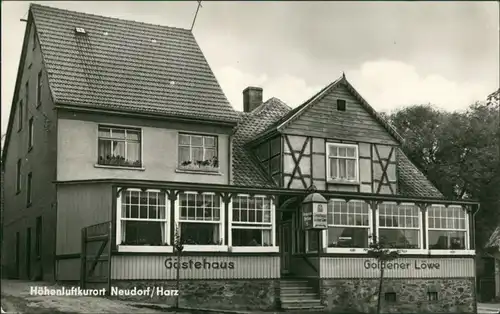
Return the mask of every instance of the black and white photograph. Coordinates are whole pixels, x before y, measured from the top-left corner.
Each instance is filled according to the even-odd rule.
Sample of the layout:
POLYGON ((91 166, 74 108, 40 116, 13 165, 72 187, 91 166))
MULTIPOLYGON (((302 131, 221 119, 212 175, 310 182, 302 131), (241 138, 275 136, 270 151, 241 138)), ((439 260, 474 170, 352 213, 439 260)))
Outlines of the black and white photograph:
POLYGON ((174 314, 225 313, 445 313, 500 314, 500 1, 197 1, 1 1, 1 204, 0 211, 1 313, 169 313, 174 314))

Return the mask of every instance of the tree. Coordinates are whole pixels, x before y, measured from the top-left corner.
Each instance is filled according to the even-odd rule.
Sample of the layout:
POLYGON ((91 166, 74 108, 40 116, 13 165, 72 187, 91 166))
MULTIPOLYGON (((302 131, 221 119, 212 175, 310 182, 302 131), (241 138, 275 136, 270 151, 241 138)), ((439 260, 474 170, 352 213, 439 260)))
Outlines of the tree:
POLYGON ((476 246, 479 250, 483 248, 487 239, 500 220, 500 211, 498 211, 500 196, 498 189, 500 185, 500 153, 498 148, 500 144, 500 121, 498 103, 490 102, 478 102, 471 105, 463 112, 448 112, 437 110, 431 105, 418 105, 404 108, 387 116, 388 120, 405 140, 404 150, 411 160, 418 165, 427 176, 447 198, 471 198, 478 199, 481 203, 481 209, 476 217, 477 231, 476 246))
POLYGON ((372 235, 370 238, 372 239, 368 249, 366 249, 368 255, 376 260, 379 266, 380 274, 379 281, 379 285, 377 291, 377 308, 376 313, 379 314, 381 313, 381 298, 383 289, 383 282, 385 266, 387 262, 397 259, 401 251, 387 248, 383 242, 378 241, 376 236, 372 235))

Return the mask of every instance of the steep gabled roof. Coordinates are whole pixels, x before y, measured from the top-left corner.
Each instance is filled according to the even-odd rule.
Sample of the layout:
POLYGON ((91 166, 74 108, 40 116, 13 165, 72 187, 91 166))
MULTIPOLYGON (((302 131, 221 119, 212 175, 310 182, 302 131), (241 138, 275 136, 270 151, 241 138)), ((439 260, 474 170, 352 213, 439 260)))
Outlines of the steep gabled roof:
POLYGON ((233 184, 237 185, 246 186, 271 187, 275 185, 258 163, 253 157, 253 153, 246 149, 245 144, 256 135, 260 133, 281 117, 291 110, 287 105, 277 98, 272 98, 267 101, 249 113, 240 112, 240 121, 233 139, 233 184))
POLYGON ((384 126, 388 133, 399 143, 403 143, 403 139, 391 125, 383 118, 375 110, 354 88, 346 79, 345 75, 342 76, 325 87, 305 102, 291 111, 274 123, 266 130, 256 136, 254 140, 258 141, 259 138, 268 136, 273 133, 276 133, 285 129, 287 125, 294 121, 306 110, 321 100, 326 95, 340 84, 344 84, 348 89, 358 100, 368 113, 372 115, 374 119, 384 126))
POLYGON ((56 104, 95 108, 116 111, 136 112, 192 119, 199 119, 232 123, 236 122, 238 118, 223 92, 190 30, 149 24, 70 11, 32 4, 30 8, 37 31, 53 97, 56 104), (76 28, 84 29, 84 33, 75 32, 76 28))
MULTIPOLYGON (((342 79, 341 78, 323 89, 318 93, 299 107, 292 109, 284 103, 276 98, 272 98, 260 106, 250 113, 239 113, 240 121, 234 140, 233 155, 233 168, 234 184, 238 185, 263 187, 276 186, 272 181, 265 173, 249 148, 253 142, 278 132, 277 127, 281 124, 285 123, 304 107, 319 98, 342 79)), ((398 195, 410 197, 427 198, 443 198, 442 194, 407 156, 400 147, 396 152, 398 183, 398 195)), ((390 127, 383 118, 377 114, 387 127, 390 127)), ((372 107, 373 112, 376 114, 372 107)))

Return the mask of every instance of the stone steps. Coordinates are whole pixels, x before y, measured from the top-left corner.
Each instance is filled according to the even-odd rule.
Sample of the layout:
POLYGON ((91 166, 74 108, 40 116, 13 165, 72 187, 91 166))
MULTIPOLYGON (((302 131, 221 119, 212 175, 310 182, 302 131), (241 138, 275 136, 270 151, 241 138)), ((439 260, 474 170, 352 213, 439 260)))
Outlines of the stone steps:
POLYGON ((280 300, 282 309, 289 311, 305 311, 309 312, 315 310, 323 310, 324 308, 321 304, 320 296, 314 289, 307 280, 303 280, 294 278, 280 280, 280 300))

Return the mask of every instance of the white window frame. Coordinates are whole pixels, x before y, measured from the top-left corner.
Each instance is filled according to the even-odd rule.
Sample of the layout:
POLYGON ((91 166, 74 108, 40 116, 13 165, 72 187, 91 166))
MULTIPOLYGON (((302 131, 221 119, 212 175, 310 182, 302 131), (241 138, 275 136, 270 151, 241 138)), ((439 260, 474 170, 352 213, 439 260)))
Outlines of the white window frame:
MULTIPOLYGON (((343 199, 332 198, 327 201, 340 201, 348 203, 351 202, 358 202, 365 203, 368 207, 368 226, 362 226, 340 225, 328 224, 328 227, 332 226, 333 227, 340 227, 357 228, 368 229, 368 236, 372 235, 374 234, 373 221, 373 209, 369 204, 364 201, 360 200, 350 200, 347 202, 343 199)), ((363 248, 344 248, 328 247, 328 228, 323 234, 323 248, 324 252, 329 253, 351 253, 353 254, 366 253, 366 249, 369 247, 363 248)), ((373 241, 370 237, 368 240, 368 245, 373 241)), ((328 209, 326 214, 330 215, 329 214, 328 209)))
MULTIPOLYGON (((276 242, 276 219, 275 204, 272 198, 265 195, 253 195, 254 198, 261 197, 268 198, 270 201, 270 207, 271 223, 264 223, 242 222, 233 221, 233 197, 231 200, 229 207, 229 214, 228 212, 229 224, 228 244, 230 251, 236 253, 245 252, 254 253, 252 252, 260 253, 258 252, 267 253, 279 253, 279 247, 276 242), (272 246, 232 246, 232 229, 259 229, 261 230, 266 228, 253 226, 251 225, 268 225, 271 232, 272 246), (236 224, 240 226, 234 227, 233 224, 236 224), (248 227, 244 227, 241 225, 248 225, 248 227)), ((239 194, 236 196, 244 196, 251 197, 247 194, 239 194)))
POLYGON ((429 211, 430 207, 447 207, 444 205, 438 204, 434 204, 427 207, 426 222, 426 249, 429 255, 475 255, 475 250, 470 250, 470 234, 469 215, 463 207, 459 205, 449 205, 448 207, 460 208, 460 210, 464 211, 465 225, 465 229, 458 229, 436 228, 429 228, 429 211), (430 249, 429 232, 434 230, 437 231, 465 231, 465 249, 460 250, 458 249, 454 250, 444 249, 430 249))
MULTIPOLYGON (((118 252, 131 252, 154 253, 156 252, 173 253, 173 246, 171 242, 170 231, 171 226, 170 215, 170 203, 165 192, 165 220, 158 219, 124 218, 122 216, 122 198, 123 192, 136 191, 142 192, 142 189, 132 188, 127 188, 120 192, 116 202, 116 243, 118 252), (163 222, 165 223, 164 239, 169 245, 162 246, 144 245, 122 245, 122 221, 125 220, 163 222)), ((145 192, 157 192, 161 193, 161 191, 157 189, 149 189, 145 192)))
MULTIPOLYGON (((357 144, 351 144, 331 142, 327 142, 326 145, 325 155, 326 163, 326 178, 327 182, 340 183, 348 183, 355 184, 359 183, 359 148, 357 144), (330 167, 330 158, 329 151, 332 146, 339 148, 355 148, 355 179, 353 180, 342 179, 334 178, 330 177, 331 170, 330 167)), ((348 159, 352 160, 352 157, 344 157, 336 156, 331 158, 342 159, 348 159)), ((347 172, 347 167, 346 170, 347 172)))
POLYGON ((205 153, 205 137, 210 137, 214 138, 216 156, 218 164, 218 167, 213 167, 213 171, 219 171, 220 167, 219 149, 220 143, 220 137, 216 134, 188 133, 190 132, 178 132, 177 137, 177 169, 181 170, 198 171, 212 171, 206 168, 194 169, 189 168, 186 166, 182 166, 180 162, 180 147, 189 147, 190 155, 190 161, 193 162, 192 152, 192 148, 195 147, 202 148, 203 152, 203 160, 206 160, 205 153), (192 146, 192 137, 202 137, 203 142, 202 146, 192 146), (190 145, 181 144, 180 137, 184 135, 190 137, 190 145))
MULTIPOLYGON (((398 251, 401 254, 426 254, 426 249, 424 248, 423 241, 424 230, 423 227, 423 219, 422 212, 421 208, 417 206, 418 210, 418 214, 419 228, 412 228, 390 227, 380 227, 380 204, 376 211, 376 219, 377 225, 376 223, 377 228, 376 233, 378 239, 380 233, 379 230, 382 229, 393 229, 397 230, 402 229, 415 230, 419 230, 419 239, 421 248, 415 249, 403 249, 395 248, 390 250, 398 251)), ((407 202, 398 205, 407 205, 416 206, 416 204, 407 202)), ((385 204, 397 204, 397 202, 387 201, 386 200, 385 204)))
MULTIPOLYGON (((132 126, 115 124, 98 124, 97 129, 96 145, 97 145, 96 152, 97 150, 97 155, 95 167, 100 168, 120 168, 125 169, 144 170, 144 153, 143 149, 144 145, 144 134, 143 136, 144 130, 141 128, 132 126), (113 165, 99 164, 99 138, 100 140, 99 132, 100 128, 104 128, 124 130, 125 132, 125 138, 127 130, 139 132, 139 136, 140 156, 141 166, 129 166, 113 165)), ((125 143, 125 150, 127 153, 127 140, 123 139, 125 143)), ((121 139, 117 139, 109 138, 109 140, 113 140, 120 141, 121 139)))
MULTIPOLYGON (((217 224, 219 227, 219 234, 223 244, 226 240, 225 231, 225 216, 224 203, 221 197, 219 197, 219 209, 220 217, 219 221, 190 220, 186 219, 180 219, 180 193, 175 203, 174 219, 175 223, 178 228, 179 236, 181 236, 181 228, 180 224, 185 223, 204 223, 217 224)), ((228 252, 228 245, 195 245, 183 244, 184 251, 189 252, 228 252)), ((188 191, 182 193, 189 194, 199 194, 198 192, 188 191)), ((205 192, 201 194, 213 195, 217 195, 213 192, 205 192)))

